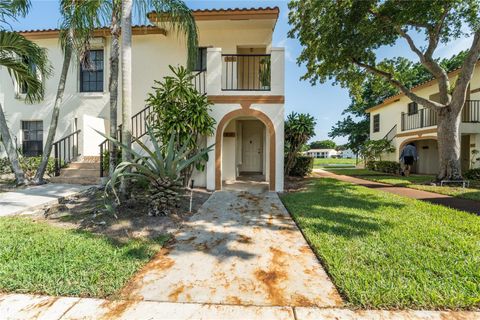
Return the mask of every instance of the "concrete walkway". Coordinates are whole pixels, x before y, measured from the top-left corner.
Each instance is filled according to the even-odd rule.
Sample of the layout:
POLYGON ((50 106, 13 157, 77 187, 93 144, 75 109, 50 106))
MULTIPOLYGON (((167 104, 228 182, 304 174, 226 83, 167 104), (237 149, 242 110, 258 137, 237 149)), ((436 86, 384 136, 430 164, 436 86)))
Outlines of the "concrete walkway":
POLYGON ((319 262, 281 202, 276 193, 265 192, 256 194, 231 191, 220 191, 213 194, 196 214, 180 230, 175 236, 175 242, 146 265, 123 290, 123 298, 130 300, 147 300, 151 301, 253 306, 301 306, 334 307, 343 305, 342 300, 319 262))
POLYGON ((138 320, 142 319, 157 320, 204 320, 226 319, 231 320, 321 320, 387 320, 391 319, 400 320, 441 320, 452 319, 471 320, 480 319, 480 312, 422 311, 407 310, 409 311, 355 310, 331 308, 297 307, 270 307, 200 304, 145 301, 111 301, 98 299, 38 296, 16 294, 0 295, 0 318, 7 320, 23 320, 27 319, 50 320, 86 320, 109 319, 138 320))
POLYGON ((333 178, 338 180, 371 188, 406 197, 419 200, 428 201, 428 202, 445 206, 455 209, 480 215, 480 202, 472 200, 459 198, 421 190, 404 187, 400 187, 382 183, 367 180, 350 176, 336 174, 320 169, 315 169, 313 173, 320 177, 324 177, 333 178))
POLYGON ((0 217, 5 216, 30 213, 43 207, 58 203, 59 199, 71 196, 88 188, 91 186, 86 186, 67 184, 44 184, 46 185, 34 186, 13 191, 9 191, 0 193, 0 217))

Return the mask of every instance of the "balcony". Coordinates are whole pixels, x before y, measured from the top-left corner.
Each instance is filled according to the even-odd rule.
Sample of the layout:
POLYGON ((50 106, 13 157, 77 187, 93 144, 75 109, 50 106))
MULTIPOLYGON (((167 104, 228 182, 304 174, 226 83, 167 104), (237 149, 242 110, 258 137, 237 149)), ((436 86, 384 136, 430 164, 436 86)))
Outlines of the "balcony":
POLYGON ((208 48, 207 53, 207 69, 204 74, 196 76, 195 83, 197 87, 203 90, 201 92, 211 96, 230 95, 284 95, 284 48, 271 48, 270 52, 263 54, 238 54, 222 53, 222 48, 208 48))
MULTIPOLYGON (((437 116, 435 111, 431 109, 424 108, 419 110, 416 114, 401 113, 401 130, 405 131, 428 127, 435 126, 437 125, 437 116)), ((462 123, 480 123, 480 100, 467 100, 464 107, 462 111, 462 123)))

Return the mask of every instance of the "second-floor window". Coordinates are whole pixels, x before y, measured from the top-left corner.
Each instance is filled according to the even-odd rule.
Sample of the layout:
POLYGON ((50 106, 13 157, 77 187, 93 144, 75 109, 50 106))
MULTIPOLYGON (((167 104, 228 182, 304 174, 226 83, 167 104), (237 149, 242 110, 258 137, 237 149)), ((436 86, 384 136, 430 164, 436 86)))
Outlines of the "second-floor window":
POLYGON ((104 80, 104 53, 103 48, 99 50, 90 50, 87 54, 84 61, 80 65, 80 92, 103 92, 104 80))
POLYGON ((373 132, 379 132, 380 130, 380 116, 381 115, 377 114, 373 116, 373 132))
POLYGON ((408 104, 408 115, 413 115, 418 113, 418 104, 416 102, 412 102, 408 104))
POLYGON ((195 63, 193 71, 205 71, 207 68, 207 61, 206 63, 207 57, 207 47, 199 47, 198 49, 197 47, 197 52, 196 63, 195 63))

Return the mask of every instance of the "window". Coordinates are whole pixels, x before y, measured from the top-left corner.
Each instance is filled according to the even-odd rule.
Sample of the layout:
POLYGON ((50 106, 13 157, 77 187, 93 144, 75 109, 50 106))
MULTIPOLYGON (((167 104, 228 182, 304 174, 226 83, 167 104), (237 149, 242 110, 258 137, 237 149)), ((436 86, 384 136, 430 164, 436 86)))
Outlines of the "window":
POLYGON ((23 137, 22 144, 22 149, 24 157, 34 157, 42 155, 43 147, 43 121, 21 121, 23 137))
POLYGON ((373 132, 379 132, 380 130, 380 116, 381 115, 378 114, 374 115, 373 120, 373 132))
POLYGON ((418 104, 416 102, 412 102, 408 104, 408 115, 413 115, 418 113, 418 104))
MULTIPOLYGON (((27 57, 26 57, 21 58, 21 59, 23 63, 27 64, 28 67, 33 74, 36 74, 37 72, 36 65, 30 63, 27 57)), ((20 83, 19 82, 18 89, 20 94, 26 94, 28 90, 28 85, 25 81, 20 83)))
POLYGON ((90 50, 87 55, 84 61, 80 65, 80 92, 103 92, 104 74, 103 75, 104 67, 104 50, 90 50))
POLYGON ((193 71, 205 71, 207 68, 207 47, 201 47, 197 48, 197 55, 196 60, 193 71))

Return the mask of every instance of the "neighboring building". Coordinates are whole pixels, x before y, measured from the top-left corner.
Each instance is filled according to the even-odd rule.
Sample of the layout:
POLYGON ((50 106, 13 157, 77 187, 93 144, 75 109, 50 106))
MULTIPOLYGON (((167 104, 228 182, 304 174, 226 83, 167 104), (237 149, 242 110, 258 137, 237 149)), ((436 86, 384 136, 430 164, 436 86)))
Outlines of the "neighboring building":
MULTIPOLYGON (((195 84, 199 91, 206 94, 213 105, 211 114, 216 120, 216 135, 207 138, 206 145, 215 144, 204 172, 195 173, 195 185, 220 190, 224 180, 235 180, 242 174, 257 174, 269 183, 270 190, 283 191, 284 116, 284 48, 272 48, 272 36, 279 13, 279 8, 194 10, 199 34, 199 55, 196 71, 195 84)), ((108 28, 97 29, 91 45, 90 58, 97 68, 89 70, 78 63, 72 63, 68 77, 56 137, 56 141, 80 129, 78 139, 68 146, 58 146, 71 152, 75 147, 82 156, 99 157, 99 146, 105 139, 95 131, 109 132, 109 98, 108 87, 110 47, 111 40, 108 28)), ((11 131, 25 155, 39 155, 43 148, 49 126, 63 58, 58 39, 58 30, 32 30, 20 32, 48 50, 49 58, 54 68, 53 76, 45 80, 46 88, 45 99, 40 103, 31 105, 25 104, 20 86, 12 81, 5 69, 0 70, 0 101, 5 111, 11 131)), ((144 118, 150 110, 145 109, 145 100, 155 81, 170 74, 169 65, 186 65, 186 48, 184 39, 179 37, 176 32, 153 26, 134 26, 133 31, 132 61, 133 65, 133 135, 138 136, 145 132, 144 118)), ((121 93, 118 100, 119 122, 121 119, 121 93)), ((155 24, 155 13, 148 16, 155 24)))
POLYGON ((336 157, 337 155, 337 151, 334 149, 311 149, 307 151, 306 150, 305 154, 310 157, 319 158, 329 158, 336 157))
POLYGON ((354 152, 350 149, 346 149, 344 150, 340 150, 336 152, 338 153, 337 155, 339 158, 352 159, 356 158, 356 156, 354 152))
MULTIPOLYGON (((370 139, 377 140, 384 138, 391 140, 396 149, 394 153, 385 155, 384 160, 398 161, 401 150, 408 143, 412 142, 416 145, 419 157, 414 169, 416 173, 433 174, 439 171, 437 136, 437 121, 435 112, 418 105, 402 94, 398 94, 387 99, 381 104, 367 110, 370 115, 370 139)), ((462 170, 480 166, 480 162, 476 160, 476 150, 480 150, 480 63, 477 62, 467 94, 467 100, 462 113, 460 129, 461 137, 461 154, 462 170)), ((438 95, 438 87, 436 79, 417 86, 412 90, 419 96, 435 100, 438 95)), ((460 70, 456 70, 448 74, 452 84, 460 70)))

